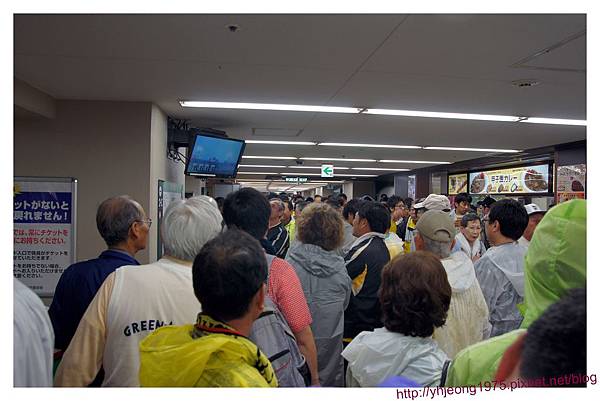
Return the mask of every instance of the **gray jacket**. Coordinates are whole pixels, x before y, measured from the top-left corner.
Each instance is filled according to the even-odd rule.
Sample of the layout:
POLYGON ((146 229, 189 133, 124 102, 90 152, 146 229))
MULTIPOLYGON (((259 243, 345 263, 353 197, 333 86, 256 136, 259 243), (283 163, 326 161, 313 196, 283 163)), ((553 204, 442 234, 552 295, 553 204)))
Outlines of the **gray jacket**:
POLYGON ((334 251, 326 251, 317 245, 305 244, 298 241, 285 258, 294 268, 300 280, 313 320, 311 327, 317 348, 319 375, 321 386, 344 386, 343 372, 342 343, 344 320, 344 311, 348 305, 351 291, 351 281, 347 273, 343 258, 334 251))

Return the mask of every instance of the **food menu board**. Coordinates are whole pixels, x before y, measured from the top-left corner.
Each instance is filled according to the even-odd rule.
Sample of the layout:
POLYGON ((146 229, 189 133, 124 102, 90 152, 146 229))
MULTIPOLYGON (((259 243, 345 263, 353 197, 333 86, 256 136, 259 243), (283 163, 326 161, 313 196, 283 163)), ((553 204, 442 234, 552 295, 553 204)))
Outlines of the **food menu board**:
POLYGON ((453 174, 448 176, 448 195, 455 195, 462 192, 467 192, 467 186, 469 181, 467 172, 460 174, 453 174))
POLYGON ((472 194, 513 194, 548 193, 552 190, 549 178, 549 164, 544 165, 524 166, 505 169, 491 170, 480 172, 473 172, 469 173, 469 192, 472 194))
POLYGON ((578 164, 580 165, 558 166, 556 174, 556 182, 557 202, 563 202, 572 199, 578 199, 576 198, 585 199, 586 173, 586 164, 578 164))

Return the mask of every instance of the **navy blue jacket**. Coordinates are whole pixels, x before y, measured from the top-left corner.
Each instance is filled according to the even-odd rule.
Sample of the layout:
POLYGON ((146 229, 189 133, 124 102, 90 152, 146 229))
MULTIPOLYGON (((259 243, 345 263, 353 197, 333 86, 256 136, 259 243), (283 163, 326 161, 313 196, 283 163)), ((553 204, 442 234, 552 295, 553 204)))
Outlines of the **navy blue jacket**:
POLYGON ((68 267, 61 276, 58 282, 49 312, 55 335, 55 348, 65 350, 68 346, 84 313, 107 276, 119 267, 126 265, 139 265, 138 261, 126 253, 113 250, 105 250, 98 258, 76 263, 68 267))

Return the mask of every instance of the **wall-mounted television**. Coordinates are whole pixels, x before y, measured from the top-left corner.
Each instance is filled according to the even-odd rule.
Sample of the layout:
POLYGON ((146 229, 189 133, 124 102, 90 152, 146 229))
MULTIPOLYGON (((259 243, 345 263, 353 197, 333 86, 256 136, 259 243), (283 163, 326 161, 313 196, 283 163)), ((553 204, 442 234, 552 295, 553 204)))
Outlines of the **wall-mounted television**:
POLYGON ((185 171, 185 175, 196 176, 227 178, 232 178, 236 176, 239 163, 245 147, 245 142, 241 140, 204 134, 196 134, 192 139, 189 150, 185 171))

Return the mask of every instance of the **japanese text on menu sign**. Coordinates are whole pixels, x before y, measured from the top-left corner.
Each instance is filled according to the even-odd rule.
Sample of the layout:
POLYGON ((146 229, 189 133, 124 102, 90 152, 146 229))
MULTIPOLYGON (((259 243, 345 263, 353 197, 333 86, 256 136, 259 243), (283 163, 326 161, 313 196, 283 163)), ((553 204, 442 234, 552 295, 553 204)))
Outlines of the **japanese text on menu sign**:
POLYGON ((496 193, 511 194, 547 193, 552 190, 549 180, 549 164, 543 165, 525 166, 512 168, 469 173, 469 193, 474 194, 492 194, 496 193))
POLYGON ((24 178, 15 180, 13 197, 14 201, 13 222, 14 253, 13 275, 27 285, 39 295, 52 295, 61 274, 75 260, 74 249, 74 232, 75 223, 74 214, 75 182, 71 180, 55 182, 36 180, 28 181, 24 178))

